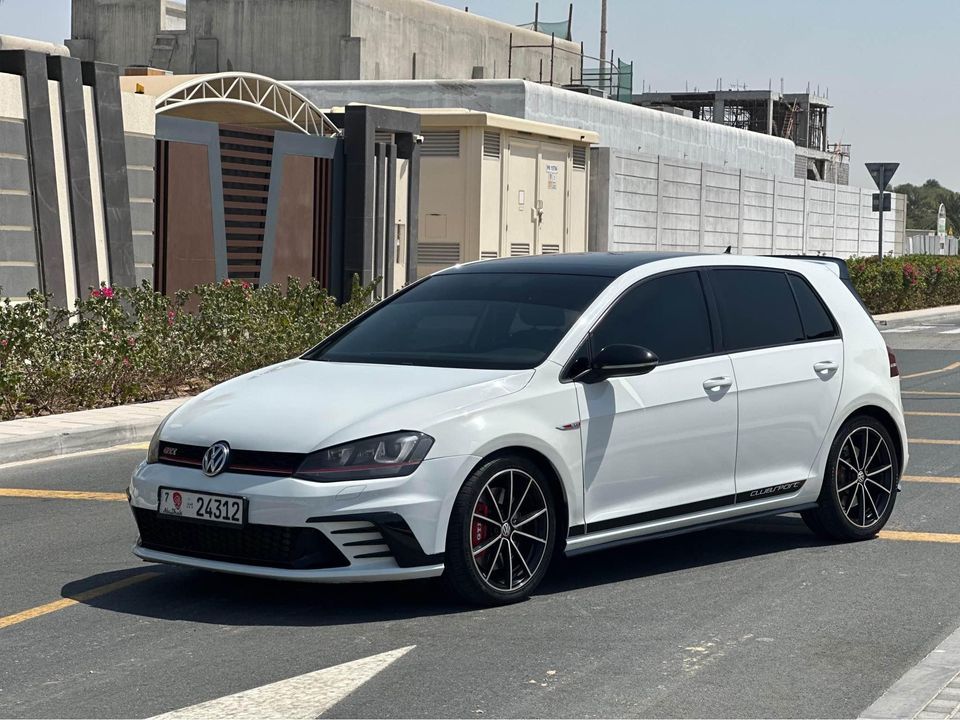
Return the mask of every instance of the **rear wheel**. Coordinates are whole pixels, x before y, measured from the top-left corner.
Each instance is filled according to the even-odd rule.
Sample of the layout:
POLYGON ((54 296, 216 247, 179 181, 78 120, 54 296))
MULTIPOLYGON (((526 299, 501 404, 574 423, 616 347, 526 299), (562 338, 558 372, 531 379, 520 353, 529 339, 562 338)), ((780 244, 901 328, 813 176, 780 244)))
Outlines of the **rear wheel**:
POLYGON ((545 575, 554 549, 556 524, 554 499, 549 483, 536 465, 524 457, 512 455, 497 458, 483 464, 468 478, 455 502, 447 535, 445 577, 455 591, 469 602, 491 605, 516 602, 529 596, 545 575))
POLYGON ((884 426, 874 418, 867 416, 856 416, 844 423, 832 445, 817 508, 802 513, 803 519, 811 530, 821 537, 843 541, 867 539, 876 535, 885 525, 893 510, 899 481, 899 463, 892 439, 884 426))

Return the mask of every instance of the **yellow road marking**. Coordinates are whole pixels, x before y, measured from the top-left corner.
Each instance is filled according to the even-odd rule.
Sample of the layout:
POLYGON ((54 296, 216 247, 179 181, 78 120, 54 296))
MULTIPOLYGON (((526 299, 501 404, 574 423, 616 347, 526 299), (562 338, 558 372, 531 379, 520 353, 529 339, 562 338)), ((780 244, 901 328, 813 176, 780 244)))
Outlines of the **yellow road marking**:
POLYGON ((907 482, 927 483, 946 484, 960 484, 960 477, 927 476, 902 476, 901 479, 907 482))
POLYGON ((946 445, 960 445, 960 440, 940 439, 909 438, 909 444, 946 445))
POLYGON ((940 391, 903 390, 901 390, 901 395, 918 395, 927 396, 950 397, 960 397, 960 392, 940 391))
POLYGON ((48 490, 9 488, 0 488, 0 497, 42 498, 49 499, 74 500, 113 501, 127 501, 126 493, 96 492, 74 491, 48 490))
POLYGON ((960 417, 960 412, 942 412, 920 411, 905 411, 903 415, 910 416, 944 417, 960 417))
POLYGON ((960 368, 960 362, 955 362, 941 369, 919 372, 901 376, 901 379, 909 379, 926 376, 952 371, 960 368))
POLYGON ((68 598, 64 598, 17 613, 0 617, 0 629, 14 625, 88 601, 120 589, 139 583, 157 576, 161 573, 155 572, 144 572, 124 579, 82 592, 68 598))
POLYGON ((904 541, 930 542, 943 543, 960 544, 960 534, 900 531, 884 530, 878 533, 878 537, 882 539, 904 541))

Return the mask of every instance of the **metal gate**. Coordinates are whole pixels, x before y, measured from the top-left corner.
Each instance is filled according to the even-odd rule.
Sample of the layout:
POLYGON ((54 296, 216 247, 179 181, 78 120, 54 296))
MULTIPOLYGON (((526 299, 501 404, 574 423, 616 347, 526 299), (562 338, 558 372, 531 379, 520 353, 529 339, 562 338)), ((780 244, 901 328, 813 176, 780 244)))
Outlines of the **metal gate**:
POLYGON ((216 123, 162 115, 157 117, 156 251, 154 287, 167 294, 199 283, 235 279, 259 285, 297 277, 305 281, 316 277, 326 288, 331 286, 338 253, 330 239, 342 236, 343 201, 342 196, 342 140, 335 138, 216 123))

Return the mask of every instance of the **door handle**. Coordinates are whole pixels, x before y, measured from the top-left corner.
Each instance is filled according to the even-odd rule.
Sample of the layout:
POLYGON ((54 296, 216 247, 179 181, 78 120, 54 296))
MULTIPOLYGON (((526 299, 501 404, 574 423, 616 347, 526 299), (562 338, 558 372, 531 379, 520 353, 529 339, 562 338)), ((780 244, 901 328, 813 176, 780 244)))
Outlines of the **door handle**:
POLYGON ((822 361, 815 363, 813 367, 816 373, 820 375, 826 375, 837 370, 839 366, 837 362, 833 361, 822 361))
POLYGON ((703 388, 708 392, 715 393, 731 387, 733 383, 732 378, 724 376, 708 379, 703 382, 703 388))

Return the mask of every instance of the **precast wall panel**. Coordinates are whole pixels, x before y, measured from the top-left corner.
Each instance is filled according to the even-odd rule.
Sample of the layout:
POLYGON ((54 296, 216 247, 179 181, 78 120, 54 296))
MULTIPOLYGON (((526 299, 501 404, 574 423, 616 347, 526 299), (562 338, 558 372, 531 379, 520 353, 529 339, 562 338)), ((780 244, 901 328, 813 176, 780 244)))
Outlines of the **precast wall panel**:
MULTIPOLYGON (((815 181, 770 176, 679 161, 663 157, 622 154, 607 148, 594 148, 591 160, 598 170, 592 177, 591 198, 593 224, 590 249, 619 251, 640 250, 723 252, 727 247, 742 254, 825 254, 843 257, 877 253, 878 214, 872 212, 871 191, 815 181)), ((905 197, 894 193, 892 211, 884 217, 884 253, 901 252, 905 212, 905 197)))

